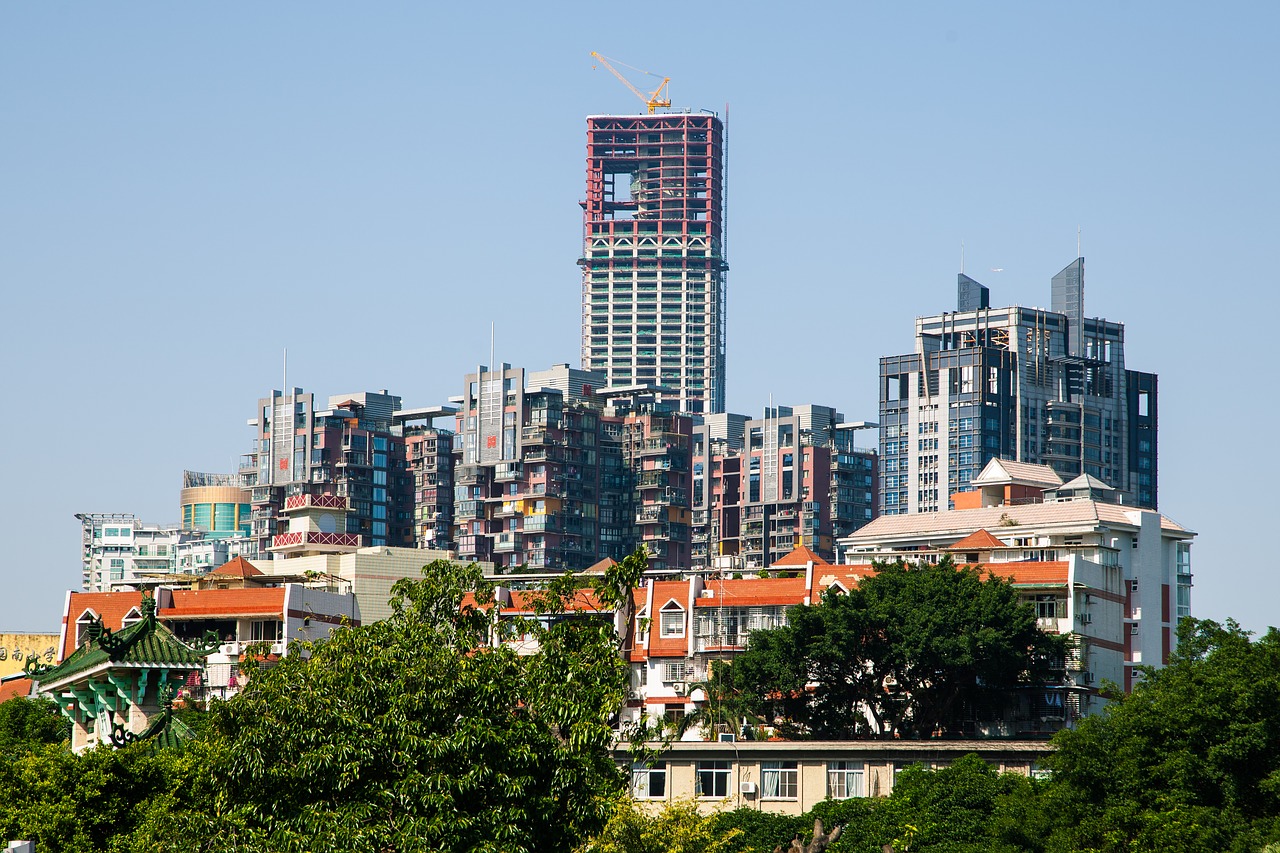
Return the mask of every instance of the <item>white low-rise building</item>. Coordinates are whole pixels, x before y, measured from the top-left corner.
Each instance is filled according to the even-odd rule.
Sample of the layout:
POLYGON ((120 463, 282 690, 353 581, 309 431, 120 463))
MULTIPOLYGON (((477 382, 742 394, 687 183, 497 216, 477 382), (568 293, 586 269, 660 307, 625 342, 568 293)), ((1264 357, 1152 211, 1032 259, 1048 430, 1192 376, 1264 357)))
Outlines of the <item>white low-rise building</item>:
POLYGON ((1156 511, 1113 502, 1114 489, 1087 475, 1063 484, 1049 468, 996 459, 988 463, 974 483, 976 491, 955 495, 956 510, 880 517, 839 542, 841 564, 867 567, 874 561, 934 561, 949 553, 958 564, 978 565, 1012 581, 1037 608, 1045 626, 1078 639, 1078 656, 1068 667, 1086 697, 1096 695, 1103 679, 1131 689, 1138 665, 1162 666, 1176 646, 1177 619, 1190 613, 1192 531, 1156 511))

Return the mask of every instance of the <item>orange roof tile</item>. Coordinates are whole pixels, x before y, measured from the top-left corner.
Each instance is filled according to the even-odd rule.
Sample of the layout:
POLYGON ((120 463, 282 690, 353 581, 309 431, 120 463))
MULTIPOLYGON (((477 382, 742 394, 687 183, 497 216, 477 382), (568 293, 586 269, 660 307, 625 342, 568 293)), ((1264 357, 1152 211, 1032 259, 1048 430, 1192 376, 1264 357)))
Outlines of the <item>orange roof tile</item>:
POLYGON ((248 560, 238 556, 207 574, 212 575, 243 578, 261 576, 265 573, 254 567, 248 560))
POLYGON ((68 612, 63 614, 63 644, 58 660, 65 660, 76 648, 76 623, 87 610, 103 621, 104 626, 116 632, 123 627, 123 621, 129 612, 141 604, 142 594, 136 591, 121 591, 119 592, 71 592, 68 598, 68 612))
POLYGON ((285 589, 278 588, 178 590, 173 590, 173 607, 162 609, 157 615, 162 620, 219 616, 235 617, 279 615, 283 614, 285 589))
POLYGON ((802 567, 811 561, 815 566, 822 565, 829 565, 831 564, 806 546, 798 546, 788 554, 771 564, 770 569, 782 566, 795 566, 802 567))
MULTIPOLYGON (((576 612, 612 612, 612 608, 606 608, 600 601, 593 590, 587 589, 579 589, 572 600, 566 604, 566 610, 576 612)), ((510 590, 510 605, 504 608, 505 613, 534 613, 534 604, 538 597, 548 594, 540 590, 510 590)))
POLYGON ((689 613, 687 612, 690 589, 689 581, 654 581, 653 586, 653 612, 649 613, 650 625, 648 648, 648 657, 683 657, 687 655, 692 624, 689 613), (661 614, 664 606, 673 600, 685 614, 685 630, 683 635, 676 637, 661 637, 661 614))
POLYGON ((21 677, 7 680, 0 684, 0 702, 19 697, 24 697, 29 695, 32 685, 32 680, 25 677, 21 677))
POLYGON ((981 570, 1005 579, 1016 585, 1065 585, 1069 579, 1069 564, 1065 561, 1038 561, 1032 562, 988 563, 980 566, 981 570))
POLYGON ((963 550, 986 550, 1008 548, 1006 544, 984 529, 980 529, 949 546, 948 550, 958 551, 963 550))
POLYGON ((711 580, 706 583, 704 594, 695 600, 695 607, 793 605, 802 603, 807 592, 804 578, 755 578, 751 579, 711 580), (710 591, 713 595, 707 598, 706 591, 710 591))

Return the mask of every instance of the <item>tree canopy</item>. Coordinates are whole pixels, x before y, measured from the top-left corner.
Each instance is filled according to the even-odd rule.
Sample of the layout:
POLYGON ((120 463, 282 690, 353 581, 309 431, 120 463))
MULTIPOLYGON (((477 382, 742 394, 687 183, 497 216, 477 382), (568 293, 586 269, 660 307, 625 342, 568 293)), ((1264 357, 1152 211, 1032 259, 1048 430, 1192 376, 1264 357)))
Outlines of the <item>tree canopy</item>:
POLYGON ((1152 851, 1255 850, 1280 837, 1280 634, 1274 627, 1256 641, 1235 624, 1183 619, 1177 648, 1166 667, 1146 670, 1130 695, 1117 697, 1102 714, 1084 719, 1076 730, 1061 732, 1056 739, 1058 750, 1049 763, 1055 773, 1047 808, 1060 817, 1052 851, 1152 851))
POLYGON ((935 565, 886 564, 847 593, 827 592, 818 604, 791 608, 788 626, 753 633, 747 650, 733 665, 735 685, 746 692, 767 717, 779 719, 791 733, 833 738, 869 735, 927 736, 937 729, 956 729, 961 711, 996 713, 1010 701, 1016 687, 1040 682, 1050 674, 1049 661, 1063 656, 1065 640, 1039 630, 1034 613, 1007 582, 969 568, 957 568, 948 556, 935 565))

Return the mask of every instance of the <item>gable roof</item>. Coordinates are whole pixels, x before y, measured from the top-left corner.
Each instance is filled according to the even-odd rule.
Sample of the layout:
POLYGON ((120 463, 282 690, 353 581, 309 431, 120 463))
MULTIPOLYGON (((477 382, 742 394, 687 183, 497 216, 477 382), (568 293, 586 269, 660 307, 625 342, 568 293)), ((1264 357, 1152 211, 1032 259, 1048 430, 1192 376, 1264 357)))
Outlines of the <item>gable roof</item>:
POLYGON ((773 568, 781 566, 793 566, 802 567, 811 562, 817 567, 831 564, 809 548, 801 545, 796 547, 788 554, 771 564, 768 568, 773 568))
POLYGON ((1103 481, 1087 473, 1078 476, 1064 484, 1060 489, 1065 490, 1085 489, 1103 491, 1115 491, 1115 488, 1103 481))
POLYGON ((178 640, 169 629, 154 619, 154 604, 145 606, 146 617, 118 631, 107 630, 93 635, 60 664, 34 674, 43 692, 47 692, 90 672, 115 666, 132 669, 142 668, 203 669, 206 653, 195 650, 178 640))
POLYGON ((142 593, 135 591, 103 592, 89 593, 73 591, 69 593, 67 605, 69 609, 63 618, 63 638, 58 661, 66 660, 77 648, 77 632, 75 624, 86 611, 90 611, 103 622, 104 626, 116 632, 124 627, 123 621, 129 612, 140 605, 142 598, 142 593))
POLYGON ((1063 481, 1060 475, 1050 466, 993 458, 971 482, 974 486, 1005 484, 1025 485, 1042 488, 1052 488, 1062 485, 1063 481))
POLYGON ((1007 548, 1009 546, 984 529, 980 529, 949 546, 947 550, 962 551, 976 551, 1007 548))

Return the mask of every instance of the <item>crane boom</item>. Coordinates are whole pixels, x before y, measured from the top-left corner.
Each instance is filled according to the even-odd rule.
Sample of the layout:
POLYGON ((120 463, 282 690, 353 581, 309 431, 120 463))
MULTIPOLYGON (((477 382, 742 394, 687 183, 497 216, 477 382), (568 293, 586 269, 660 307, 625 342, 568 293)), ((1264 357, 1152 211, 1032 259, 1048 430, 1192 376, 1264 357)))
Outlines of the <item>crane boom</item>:
MULTIPOLYGON (((670 97, 662 98, 663 92, 669 83, 670 77, 663 77, 659 86, 651 93, 642 92, 611 64, 607 58, 594 51, 589 54, 601 62, 604 66, 608 70, 640 99, 646 104, 649 114, 654 114, 657 108, 670 108, 671 102, 670 97)), ((644 73, 655 77, 660 76, 646 71, 644 73)))

